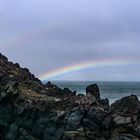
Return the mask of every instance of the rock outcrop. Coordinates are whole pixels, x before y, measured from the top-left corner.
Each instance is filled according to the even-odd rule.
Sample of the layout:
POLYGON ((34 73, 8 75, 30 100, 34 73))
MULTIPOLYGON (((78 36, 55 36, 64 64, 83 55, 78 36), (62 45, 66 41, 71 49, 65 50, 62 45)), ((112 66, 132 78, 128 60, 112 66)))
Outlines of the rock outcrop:
POLYGON ((89 95, 87 94, 92 95, 95 97, 97 98, 95 99, 100 99, 100 94, 99 89, 97 85, 98 84, 93 84, 86 87, 86 94, 89 95))
POLYGON ((49 82, 45 85, 25 68, 21 68, 16 62, 16 64, 9 62, 7 58, 0 53, 0 139, 3 140, 140 140, 140 102, 135 95, 128 96, 121 99, 117 101, 110 106, 108 99, 101 99, 99 89, 96 84, 90 85, 86 88, 87 95, 78 95, 67 88, 62 89, 57 86, 52 84, 49 82))

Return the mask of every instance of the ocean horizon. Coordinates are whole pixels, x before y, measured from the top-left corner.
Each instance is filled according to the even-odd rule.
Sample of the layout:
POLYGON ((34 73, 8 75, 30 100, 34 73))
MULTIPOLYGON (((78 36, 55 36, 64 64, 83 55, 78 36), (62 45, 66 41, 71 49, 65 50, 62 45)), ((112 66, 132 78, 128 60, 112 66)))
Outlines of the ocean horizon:
MULTIPOLYGON (((61 88, 65 88, 66 87, 73 91, 76 91, 78 95, 79 94, 86 94, 86 92, 85 90, 88 85, 95 83, 99 86, 101 98, 107 98, 109 99, 109 103, 111 104, 117 100, 121 99, 122 97, 132 95, 137 95, 137 96, 140 100, 140 82, 138 81, 107 81, 60 81, 54 80, 56 81, 50 81, 54 84, 55 84, 61 88)), ((43 82, 46 83, 47 83, 47 81, 43 82)))

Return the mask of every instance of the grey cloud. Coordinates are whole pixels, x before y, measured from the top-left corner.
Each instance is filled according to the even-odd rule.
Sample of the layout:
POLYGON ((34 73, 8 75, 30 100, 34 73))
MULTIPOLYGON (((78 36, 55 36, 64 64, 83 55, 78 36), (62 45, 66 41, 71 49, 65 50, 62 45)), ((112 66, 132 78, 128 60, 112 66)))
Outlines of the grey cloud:
MULTIPOLYGON (((118 59, 122 59, 139 60, 140 44, 139 38, 140 34, 140 19, 139 15, 140 11, 140 0, 111 0, 113 1, 107 0, 72 0, 68 1, 64 0, 55 0, 51 1, 47 0, 26 0, 22 1, 16 0, 2 0, 0 4, 0 51, 7 55, 11 60, 19 62, 23 66, 29 67, 37 76, 40 73, 75 63, 78 63, 87 60, 109 59, 113 60, 118 59)), ((103 79, 115 79, 120 76, 127 80, 130 79, 140 79, 137 72, 140 68, 138 65, 137 71, 133 69, 134 73, 134 78, 130 77, 129 73, 125 76, 126 67, 122 67, 121 70, 117 69, 114 73, 113 69, 105 71, 110 73, 103 79)), ((103 78, 102 71, 97 70, 92 77, 92 70, 87 72, 80 72, 76 77, 71 74, 63 77, 55 77, 61 79, 88 79, 96 77, 95 79, 99 79, 103 78)), ((127 70, 130 72, 133 70, 127 70)))

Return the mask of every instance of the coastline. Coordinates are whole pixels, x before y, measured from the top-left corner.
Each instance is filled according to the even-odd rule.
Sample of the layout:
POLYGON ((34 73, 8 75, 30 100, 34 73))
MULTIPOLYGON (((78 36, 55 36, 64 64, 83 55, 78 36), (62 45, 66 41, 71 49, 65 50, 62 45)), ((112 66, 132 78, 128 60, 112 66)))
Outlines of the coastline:
POLYGON ((89 85, 85 88, 86 94, 77 94, 73 91, 66 87, 62 89, 58 86, 49 82, 44 84, 37 78, 26 68, 21 68, 19 64, 10 62, 6 57, 0 54, 0 139, 3 140, 66 140, 140 140, 140 102, 136 95, 132 95, 124 97, 116 101, 113 104, 109 105, 109 100, 101 97, 100 89, 97 84, 93 83, 89 85))

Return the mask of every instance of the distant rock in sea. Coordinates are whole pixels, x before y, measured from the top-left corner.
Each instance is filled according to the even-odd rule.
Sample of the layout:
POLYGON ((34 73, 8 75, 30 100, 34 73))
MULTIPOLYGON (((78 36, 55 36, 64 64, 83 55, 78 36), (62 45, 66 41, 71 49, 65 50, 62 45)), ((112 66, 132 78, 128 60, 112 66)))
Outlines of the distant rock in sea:
POLYGON ((10 62, 6 57, 0 54, 0 140, 140 140, 140 102, 135 95, 128 96, 121 99, 110 105, 108 99, 101 99, 100 94, 97 84, 93 84, 86 87, 86 95, 79 95, 72 91, 67 88, 62 89, 55 85, 50 82, 44 84, 37 78, 26 68, 21 68, 19 64, 10 62))

